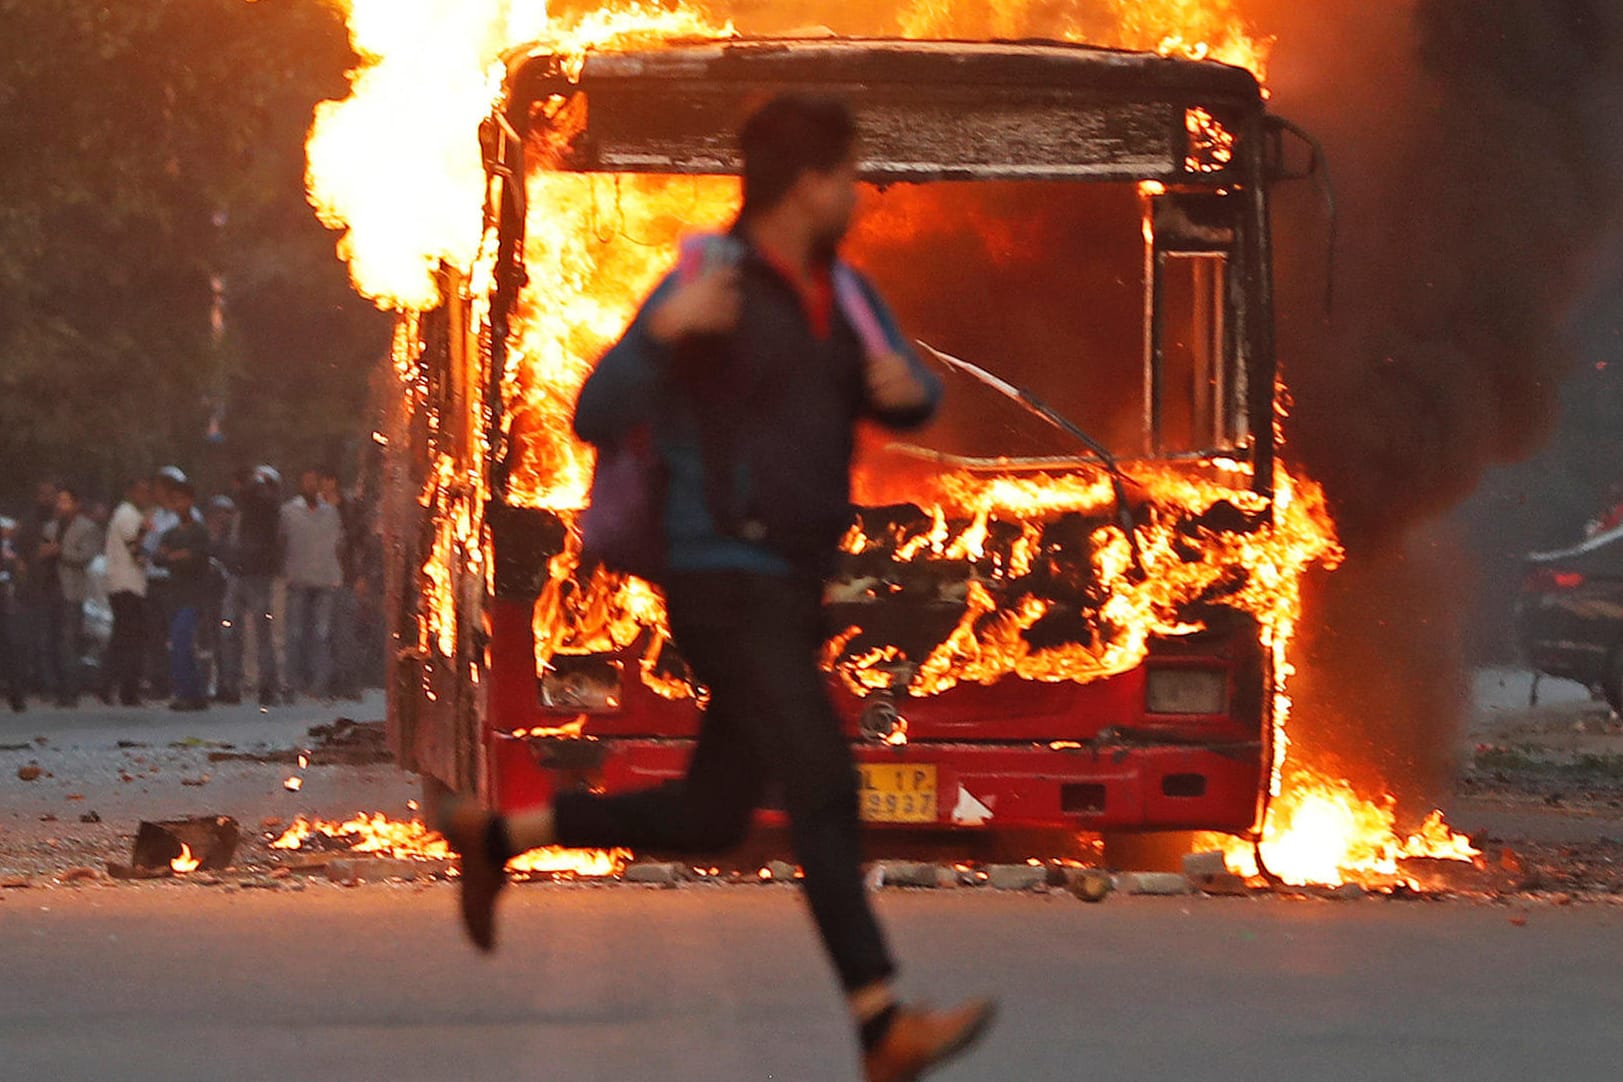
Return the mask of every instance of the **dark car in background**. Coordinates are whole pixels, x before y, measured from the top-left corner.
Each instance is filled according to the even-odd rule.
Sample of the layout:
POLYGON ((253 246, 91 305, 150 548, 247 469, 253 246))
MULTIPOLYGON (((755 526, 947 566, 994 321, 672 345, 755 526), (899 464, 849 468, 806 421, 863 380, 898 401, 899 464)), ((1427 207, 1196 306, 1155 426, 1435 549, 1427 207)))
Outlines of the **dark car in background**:
POLYGON ((1576 547, 1552 552, 1532 554, 1525 558, 1523 583, 1516 611, 1518 640, 1528 665, 1540 674, 1575 680, 1601 692, 1615 711, 1623 712, 1623 527, 1595 534, 1576 547))

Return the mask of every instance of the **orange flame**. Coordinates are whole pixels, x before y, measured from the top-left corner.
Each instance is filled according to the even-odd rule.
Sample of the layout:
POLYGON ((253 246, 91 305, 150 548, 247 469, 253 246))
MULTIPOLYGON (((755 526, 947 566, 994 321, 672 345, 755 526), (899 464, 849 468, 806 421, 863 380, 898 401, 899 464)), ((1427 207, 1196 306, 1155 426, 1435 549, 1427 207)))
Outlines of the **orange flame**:
POLYGON ((180 854, 170 860, 171 871, 178 875, 184 875, 196 870, 202 862, 194 857, 189 845, 182 843, 180 854))
MULTIPOLYGON (((350 852, 378 854, 404 860, 444 860, 454 855, 448 842, 421 822, 392 820, 382 813, 361 814, 341 822, 299 817, 277 838, 270 843, 271 848, 288 851, 301 849, 306 841, 317 835, 347 842, 350 852)), ((576 850, 550 847, 519 854, 508 863, 508 871, 526 874, 567 874, 582 878, 602 878, 619 874, 631 858, 630 850, 576 850)))
MULTIPOLYGON (((1469 861, 1480 854, 1467 838, 1448 829, 1441 811, 1433 811, 1412 834, 1399 831, 1390 795, 1377 802, 1361 796, 1349 782, 1292 767, 1280 798, 1275 801, 1259 847, 1267 870, 1289 885, 1401 880, 1401 861, 1422 858, 1469 861)), ((1230 869, 1249 878, 1260 873, 1254 846, 1239 839, 1223 836, 1206 839, 1223 850, 1230 869)))

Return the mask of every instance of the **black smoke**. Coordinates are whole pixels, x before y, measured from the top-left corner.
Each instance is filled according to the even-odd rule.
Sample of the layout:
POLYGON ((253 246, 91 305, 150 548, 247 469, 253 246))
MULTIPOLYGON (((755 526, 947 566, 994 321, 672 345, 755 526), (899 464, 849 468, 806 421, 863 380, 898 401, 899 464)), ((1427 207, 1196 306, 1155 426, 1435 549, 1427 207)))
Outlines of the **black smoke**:
POLYGON ((1336 311, 1322 313, 1324 227, 1314 228, 1312 196, 1292 192, 1281 207, 1283 357, 1298 406, 1288 429, 1293 457, 1328 488, 1351 555, 1347 569, 1316 585, 1304 641, 1298 737, 1316 756, 1416 797, 1440 786, 1452 761, 1465 688, 1461 644, 1474 629, 1472 547, 1440 517, 1475 489, 1486 471, 1536 452, 1554 433, 1562 384, 1579 369, 1604 362, 1573 333, 1575 315, 1617 258, 1623 207, 1623 7, 1587 0, 1437 0, 1376 4, 1337 1, 1258 12, 1278 37, 1275 106, 1323 137, 1338 183, 1340 234, 1336 311))

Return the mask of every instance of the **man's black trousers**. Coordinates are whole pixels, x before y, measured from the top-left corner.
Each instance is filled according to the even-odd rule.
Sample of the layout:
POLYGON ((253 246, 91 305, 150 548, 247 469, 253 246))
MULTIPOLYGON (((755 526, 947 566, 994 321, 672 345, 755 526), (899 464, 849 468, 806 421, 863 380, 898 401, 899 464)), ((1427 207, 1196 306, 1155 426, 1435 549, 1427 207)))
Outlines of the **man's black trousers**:
POLYGON ((559 843, 571 847, 621 847, 698 855, 726 851, 741 843, 769 783, 782 795, 809 905, 845 989, 851 991, 890 977, 894 967, 869 903, 861 876, 857 777, 849 747, 829 698, 817 657, 825 639, 820 584, 816 579, 732 572, 673 574, 666 590, 674 642, 711 696, 686 779, 650 789, 606 796, 577 791, 561 794, 555 803, 559 843))
POLYGON ((130 704, 139 700, 145 635, 146 599, 130 591, 118 591, 109 596, 113 619, 112 633, 106 654, 105 691, 110 694, 116 693, 124 704, 130 704))

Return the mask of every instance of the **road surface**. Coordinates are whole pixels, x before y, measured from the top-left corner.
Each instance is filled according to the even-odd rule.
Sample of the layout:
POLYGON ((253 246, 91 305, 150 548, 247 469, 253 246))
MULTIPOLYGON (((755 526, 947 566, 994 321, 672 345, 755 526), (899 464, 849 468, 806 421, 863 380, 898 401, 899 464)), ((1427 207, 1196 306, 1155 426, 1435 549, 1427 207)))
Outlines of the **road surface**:
MULTIPOLYGON (((594 888, 523 884, 508 892, 501 953, 487 961, 464 946, 453 923, 454 887, 312 886, 298 893, 165 884, 4 892, 0 908, 0 1078, 23 1080, 422 1080, 515 1079, 695 1082, 855 1079, 854 1052, 794 887, 594 888)), ((963 890, 885 894, 879 903, 907 967, 905 988, 943 1000, 983 991, 1001 996, 1005 1015, 984 1048, 940 1078, 989 1082, 1158 1079, 1335 1080, 1615 1081, 1623 1055, 1623 907, 1407 902, 1115 898, 1094 907, 1069 899, 963 890)))

